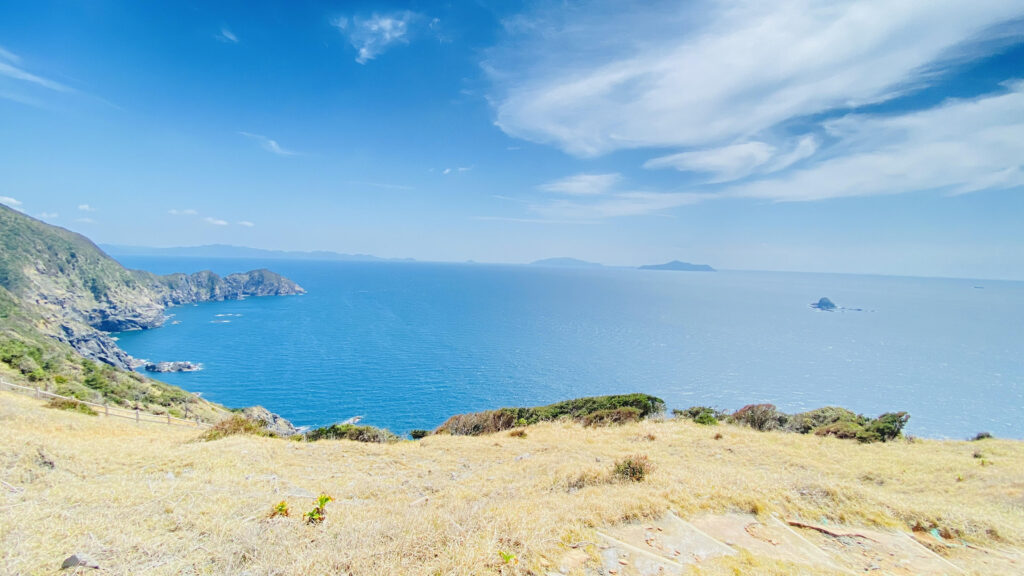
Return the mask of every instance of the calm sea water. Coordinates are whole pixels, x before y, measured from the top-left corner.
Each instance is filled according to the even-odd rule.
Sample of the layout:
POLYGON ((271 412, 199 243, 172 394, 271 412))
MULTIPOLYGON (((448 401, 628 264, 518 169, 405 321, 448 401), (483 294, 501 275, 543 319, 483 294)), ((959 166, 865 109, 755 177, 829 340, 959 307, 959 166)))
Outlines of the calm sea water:
POLYGON ((221 274, 267 266, 301 283, 310 293, 294 297, 271 297, 171 308, 174 323, 156 330, 119 334, 121 346, 133 356, 154 360, 187 360, 204 363, 203 372, 163 375, 161 379, 230 406, 262 405, 300 425, 324 425, 362 414, 365 422, 398 431, 435 427, 451 414, 513 405, 537 405, 580 396, 641 391, 663 397, 672 408, 699 404, 734 409, 748 403, 771 402, 787 412, 837 404, 868 415, 903 409, 911 414, 908 432, 922 436, 962 438, 984 430, 1003 437, 1024 438, 1024 282, 753 272, 686 273, 619 269, 575 269, 447 264, 208 260, 125 257, 123 264, 160 273, 211 269, 221 274), (854 311, 818 312, 808 306, 824 295, 854 311))

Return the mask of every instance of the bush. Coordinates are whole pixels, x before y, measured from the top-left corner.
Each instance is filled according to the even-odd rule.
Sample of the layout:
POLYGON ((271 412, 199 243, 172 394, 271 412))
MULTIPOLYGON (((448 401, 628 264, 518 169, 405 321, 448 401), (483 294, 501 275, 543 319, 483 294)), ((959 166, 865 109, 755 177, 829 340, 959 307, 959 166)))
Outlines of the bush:
POLYGON ((797 433, 806 434, 813 432, 820 428, 832 425, 841 422, 851 422, 862 425, 866 423, 867 419, 841 407, 828 406, 822 408, 792 415, 786 423, 786 429, 797 433))
POLYGON ((528 435, 525 430, 521 428, 517 428, 509 432, 509 437, 520 438, 524 438, 528 435))
POLYGON ((643 418, 665 412, 665 402, 659 398, 644 394, 628 394, 580 398, 538 407, 503 408, 496 410, 452 416, 435 431, 445 432, 455 435, 477 435, 498 432, 518 426, 523 426, 565 418, 581 421, 585 418, 598 412, 626 408, 632 408, 639 411, 639 417, 643 418))
POLYGON ((55 409, 70 411, 93 416, 97 416, 97 412, 91 407, 75 400, 62 398, 53 398, 47 403, 47 407, 55 409))
POLYGON ((988 439, 992 439, 995 437, 991 433, 987 432, 979 432, 976 436, 970 440, 974 441, 978 441, 988 439))
POLYGON ((629 422, 636 422, 640 420, 641 411, 633 407, 624 407, 615 409, 601 410, 596 411, 581 418, 581 422, 586 427, 599 426, 620 425, 629 422))
POLYGON ((615 463, 613 469, 613 475, 625 481, 639 482, 644 480, 651 471, 653 467, 651 463, 646 455, 633 455, 625 458, 615 463))
POLYGON ((771 404, 766 403, 764 404, 755 404, 747 405, 736 412, 730 417, 731 421, 746 425, 760 431, 764 431, 773 430, 782 427, 787 422, 787 416, 777 410, 775 406, 771 404))
POLYGON ((514 428, 517 424, 518 419, 513 409, 507 409, 503 409, 456 415, 451 417, 435 431, 439 433, 446 432, 453 435, 464 435, 473 436, 494 433, 514 428))
POLYGON ((330 426, 314 429, 307 433, 306 439, 310 441, 327 440, 348 440, 373 443, 388 443, 397 441, 401 438, 385 429, 381 429, 371 426, 358 426, 350 424, 335 424, 330 426))
POLYGON ((720 418, 724 417, 724 413, 710 407, 702 406, 693 406, 684 410, 673 409, 673 416, 691 420, 699 424, 710 425, 717 425, 720 418))
POLYGON ((207 441, 217 440, 229 436, 241 434, 272 437, 273 435, 266 427, 266 423, 248 419, 238 414, 234 414, 217 423, 212 427, 200 436, 200 440, 207 441))
POLYGON ((903 429, 909 419, 909 415, 905 412, 896 412, 894 413, 885 413, 880 416, 865 426, 865 430, 867 438, 861 441, 869 442, 878 441, 886 442, 900 437, 903 429))
POLYGON ((419 429, 415 429, 410 431, 410 437, 414 440, 418 440, 428 436, 432 433, 427 430, 419 429))
POLYGON ((815 429, 814 434, 821 436, 832 436, 844 439, 855 439, 863 443, 884 442, 900 437, 903 428, 909 419, 909 415, 905 411, 895 413, 886 413, 873 420, 869 420, 859 415, 856 420, 843 420, 815 429))

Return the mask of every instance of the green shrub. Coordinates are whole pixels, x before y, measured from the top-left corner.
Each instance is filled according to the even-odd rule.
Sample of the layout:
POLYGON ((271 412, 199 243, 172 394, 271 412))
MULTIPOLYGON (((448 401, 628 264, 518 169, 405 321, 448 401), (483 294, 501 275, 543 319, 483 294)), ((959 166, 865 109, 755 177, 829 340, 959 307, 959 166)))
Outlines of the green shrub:
POLYGON ((270 437, 274 435, 266 429, 266 423, 249 419, 237 414, 233 414, 222 420, 209 429, 200 436, 200 440, 207 441, 217 440, 229 436, 243 434, 270 437))
POLYGON ((659 398, 644 394, 629 394, 580 398, 538 407, 503 408, 495 410, 452 416, 435 431, 457 435, 478 435, 499 432, 519 426, 525 426, 544 421, 551 421, 566 418, 580 421, 596 412, 629 408, 639 410, 639 417, 643 418, 665 412, 665 402, 659 398))
POLYGON ((400 440, 398 436, 385 429, 368 426, 358 426, 351 424, 335 424, 330 426, 314 429, 307 433, 306 437, 308 441, 329 440, 348 440, 373 443, 388 443, 400 440))
POLYGON ((421 429, 415 429, 410 431, 410 437, 414 440, 418 440, 427 437, 432 433, 430 431, 421 429))
POLYGON ((979 432, 976 436, 970 440, 977 441, 989 439, 993 439, 995 437, 991 433, 987 432, 979 432))
POLYGON ((651 463, 646 455, 633 455, 616 462, 613 468, 613 475, 625 481, 639 482, 644 480, 651 471, 653 467, 651 463))
POLYGON ((586 427, 617 425, 639 421, 641 412, 638 408, 630 407, 624 407, 615 409, 599 410, 586 415, 581 418, 581 423, 586 427))
POLYGON ((866 418, 844 408, 832 406, 817 409, 792 415, 785 424, 787 430, 803 434, 809 434, 822 427, 829 426, 841 422, 851 422, 862 425, 868 421, 866 418))
POLYGON ((53 398, 47 403, 47 407, 55 409, 70 411, 92 416, 97 416, 97 412, 90 406, 72 399, 58 398, 53 398))
POLYGON ((886 442, 897 438, 901 436, 902 431, 910 417, 906 412, 897 412, 893 413, 885 413, 869 423, 865 426, 866 438, 861 441, 870 442, 877 441, 886 442))
POLYGON ((787 416, 783 413, 779 412, 774 405, 766 403, 764 404, 753 404, 745 406, 733 414, 730 418, 731 421, 749 426, 760 431, 767 431, 776 429, 784 426, 787 420, 787 416))
POLYGON ((717 425, 720 418, 726 417, 724 413, 713 408, 704 406, 693 406, 684 410, 674 409, 672 412, 675 417, 689 419, 699 424, 708 425, 717 425))
POLYGON ((830 436, 843 439, 858 439, 864 430, 862 425, 854 421, 839 421, 832 424, 819 427, 814 430, 814 434, 820 436, 830 436))

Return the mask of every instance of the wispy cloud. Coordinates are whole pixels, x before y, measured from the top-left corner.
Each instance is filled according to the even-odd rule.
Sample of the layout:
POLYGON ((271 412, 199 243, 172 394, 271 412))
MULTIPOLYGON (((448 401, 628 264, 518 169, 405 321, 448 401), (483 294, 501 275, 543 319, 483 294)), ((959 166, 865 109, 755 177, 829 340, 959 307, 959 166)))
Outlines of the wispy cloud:
POLYGON ((301 154, 298 152, 286 149, 279 145, 278 142, 265 136, 242 131, 239 134, 259 142, 262 148, 268 151, 281 156, 295 156, 301 154))
POLYGON ((422 15, 409 11, 404 11, 386 14, 374 14, 368 18, 358 16, 337 18, 332 23, 340 32, 346 36, 350 43, 357 51, 356 63, 366 64, 394 45, 408 43, 412 25, 423 20, 422 15))
POLYGON ((239 41, 236 35, 230 30, 226 28, 221 28, 218 34, 215 35, 215 38, 223 42, 228 43, 238 43, 239 41))
POLYGON ((629 191, 599 197, 594 201, 569 200, 563 199, 533 204, 529 207, 531 211, 547 219, 563 221, 581 220, 598 221, 621 217, 650 215, 682 206, 695 204, 713 197, 707 194, 685 192, 671 193, 636 191, 629 191))
POLYGON ((785 169, 797 162, 814 154, 818 147, 818 140, 812 135, 804 135, 786 149, 782 150, 775 146, 761 141, 752 141, 720 147, 684 152, 656 158, 647 161, 643 166, 650 169, 663 168, 674 168, 681 171, 699 172, 712 174, 711 183, 725 182, 740 179, 756 173, 770 173, 785 169))
POLYGON ((96 210, 88 204, 81 204, 77 207, 79 211, 90 212, 95 212, 96 210))
POLYGON ((620 173, 608 173, 606 174, 578 174, 541 185, 540 189, 545 191, 578 196, 587 195, 598 195, 605 194, 617 185, 623 179, 620 173))
MULTIPOLYGON (((1005 0, 902 2, 883 0, 844 0, 826 5, 810 0, 765 3, 757 0, 707 1, 699 2, 657 2, 641 11, 622 3, 595 1, 569 7, 546 7, 506 27, 509 36, 489 54, 484 66, 493 80, 497 125, 511 136, 554 145, 577 156, 594 156, 629 148, 711 148, 745 143, 789 120, 888 100, 934 80, 944 61, 954 60, 983 40, 996 25, 1024 16, 1024 4, 1005 0)), ((752 161, 750 157, 723 171, 739 173, 752 161)), ((701 160, 692 156, 681 160, 687 164, 701 160)))
POLYGON ((75 219, 76 222, 88 224, 95 224, 95 220, 91 218, 87 217, 81 217, 75 219))
POLYGON ((229 222, 225 220, 212 217, 204 217, 203 219, 206 223, 217 226, 228 226, 229 222))
POLYGON ((0 48, 0 76, 5 76, 13 79, 43 87, 54 91, 63 92, 73 92, 71 88, 59 83, 26 71, 21 65, 22 59, 17 55, 5 49, 0 48))
POLYGON ((1008 85, 1007 92, 966 100, 952 100, 939 107, 893 116, 850 115, 828 122, 826 128, 842 153, 803 168, 772 177, 736 185, 724 191, 724 195, 784 201, 804 201, 843 197, 930 191, 959 194, 988 189, 1007 189, 1024 186, 1024 81, 1008 85))
POLYGON ((179 216, 194 216, 199 213, 194 209, 171 209, 167 211, 170 215, 179 216))
POLYGON ((14 198, 6 196, 0 196, 0 202, 10 207, 17 207, 22 205, 22 202, 14 198))
POLYGON ((248 227, 250 228, 255 226, 254 222, 248 221, 238 221, 237 223, 239 226, 248 227))

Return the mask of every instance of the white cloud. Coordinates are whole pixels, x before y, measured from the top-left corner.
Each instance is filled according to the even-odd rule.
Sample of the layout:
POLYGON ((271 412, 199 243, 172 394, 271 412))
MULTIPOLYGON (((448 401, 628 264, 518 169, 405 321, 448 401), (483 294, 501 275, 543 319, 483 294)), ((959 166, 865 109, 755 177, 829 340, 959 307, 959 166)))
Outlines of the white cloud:
POLYGON ((226 28, 221 28, 220 32, 214 37, 219 40, 226 43, 238 43, 238 38, 233 32, 226 28))
POLYGON ((579 220, 594 221, 618 217, 647 215, 686 205, 695 204, 712 197, 705 194, 683 192, 675 193, 663 193, 636 191, 615 194, 599 197, 595 202, 588 202, 561 199, 549 202, 530 205, 530 210, 548 220, 571 221, 579 220))
POLYGON ((368 18, 355 16, 350 20, 342 16, 334 20, 333 25, 343 34, 347 37, 350 43, 357 51, 356 63, 364 64, 373 59, 394 45, 408 43, 411 25, 422 19, 421 15, 408 11, 404 11, 383 15, 375 14, 368 18))
POLYGON ((54 219, 59 217, 59 213, 51 212, 43 212, 39 214, 39 218, 46 219, 54 219))
POLYGON ((277 141, 274 140, 262 135, 245 132, 239 132, 239 134, 251 139, 255 140, 260 143, 261 147, 268 151, 281 156, 292 156, 299 155, 299 153, 294 151, 288 150, 280 146, 277 141))
POLYGON ((715 148, 684 152, 651 159, 644 164, 645 169, 672 168, 682 171, 709 173, 714 175, 710 182, 724 182, 741 179, 755 173, 770 173, 785 169, 797 162, 812 155, 818 148, 817 139, 811 135, 801 136, 789 151, 780 151, 776 146, 759 141, 752 141, 715 148))
POLYGON ((825 124, 829 135, 839 140, 835 147, 841 153, 806 167, 756 181, 732 186, 723 195, 786 201, 802 201, 854 196, 890 194, 936 190, 951 194, 960 194, 987 189, 1008 189, 1024 186, 1024 81, 1008 85, 1006 92, 967 100, 953 100, 935 108, 893 116, 849 115, 825 124))
POLYGON ((7 50, 0 46, 0 60, 5 60, 14 64, 19 64, 21 59, 20 57, 13 53, 7 50))
POLYGON ((5 196, 0 196, 0 203, 4 204, 10 207, 17 207, 22 205, 22 202, 14 198, 5 196))
POLYGON ((620 182, 622 178, 620 173, 610 173, 606 174, 578 174, 541 185, 540 189, 545 191, 578 196, 587 195, 598 195, 605 194, 620 182))
POLYGON ((77 207, 79 211, 89 212, 93 212, 96 210, 88 204, 81 204, 77 207))
POLYGON ((451 173, 451 168, 445 168, 442 172, 443 175, 447 175, 451 173))
POLYGON ((957 0, 847 0, 824 4, 814 1, 706 0, 702 2, 657 2, 639 11, 627 3, 597 2, 543 10, 506 24, 507 37, 483 65, 493 79, 497 125, 509 135, 556 146, 574 155, 593 156, 628 148, 705 148, 763 140, 760 135, 790 119, 889 99, 934 79, 938 63, 955 60, 976 47, 993 26, 1024 16, 1024 4, 1014 0, 979 0, 967 3, 957 0))
POLYGON ((169 209, 168 214, 176 216, 189 215, 193 216, 199 213, 194 209, 181 209, 183 210, 175 209, 169 209))
POLYGON ((230 224, 226 220, 210 217, 204 217, 203 220, 209 224, 219 226, 227 226, 230 224))
POLYGON ((0 47, 0 76, 5 76, 17 80, 33 84, 56 91, 63 92, 71 92, 71 89, 59 83, 28 72, 21 67, 21 58, 17 55, 0 47))
POLYGON ((252 222, 248 221, 238 221, 237 224, 244 227, 253 227, 256 225, 252 222))

